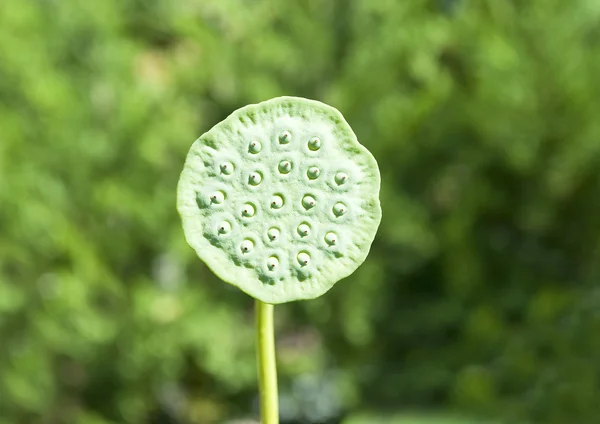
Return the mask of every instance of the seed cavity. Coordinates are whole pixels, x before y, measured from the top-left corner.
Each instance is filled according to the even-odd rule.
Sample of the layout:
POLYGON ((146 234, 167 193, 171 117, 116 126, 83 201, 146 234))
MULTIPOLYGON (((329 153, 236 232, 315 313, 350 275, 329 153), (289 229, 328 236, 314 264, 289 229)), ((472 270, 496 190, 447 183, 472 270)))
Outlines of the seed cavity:
POLYGON ((284 200, 282 196, 277 194, 273 196, 270 202, 270 207, 273 209, 278 209, 282 208, 284 204, 284 200))
POLYGON ((234 169, 234 165, 230 162, 224 162, 220 164, 220 169, 221 173, 226 175, 230 175, 233 173, 234 169))
POLYGON ((280 235, 280 231, 278 228, 272 227, 267 231, 267 235, 270 241, 276 241, 279 239, 280 235))
POLYGON ((320 149, 321 145, 321 142, 319 138, 317 137, 312 137, 308 142, 308 147, 311 151, 315 151, 320 149))
POLYGON ((318 178, 320 174, 320 169, 317 167, 313 167, 315 166, 311 167, 307 170, 307 175, 309 179, 313 180, 318 178))
POLYGON ((306 266, 309 264, 310 260, 311 259, 309 254, 305 252, 300 252, 299 254, 298 252, 297 259, 298 263, 302 266, 306 266))
POLYGON ((302 199, 302 205, 304 208, 308 210, 312 208, 316 205, 316 201, 315 198, 309 195, 305 195, 302 199))
POLYGON ((259 153, 262 149, 262 145, 260 142, 255 140, 255 141, 250 142, 248 150, 250 153, 255 154, 259 153))
POLYGON ((248 203, 242 207, 242 212, 241 212, 243 217, 253 217, 255 214, 255 210, 254 206, 248 203))
POLYGON ((249 239, 245 239, 240 245, 240 249, 243 254, 245 254, 249 253, 253 250, 254 244, 254 242, 253 241, 249 239))
POLYGON ((274 271, 278 268, 279 264, 279 259, 275 256, 271 256, 266 260, 267 267, 270 271, 274 271))
POLYGON ((280 144, 288 144, 291 140, 292 136, 290 132, 286 130, 286 131, 281 132, 278 138, 280 144))
POLYGON ((327 232, 325 235, 324 239, 327 244, 331 246, 337 244, 338 239, 337 235, 333 232, 327 232))
POLYGON ((305 237, 309 235, 311 230, 310 226, 308 224, 304 223, 303 223, 298 226, 297 231, 300 236, 305 237))
POLYGON ((218 226, 217 230, 219 234, 228 234, 231 230, 231 224, 227 221, 222 221, 218 226))
POLYGON ((348 179, 349 178, 347 174, 343 172, 339 172, 335 175, 334 179, 337 185, 342 185, 346 183, 348 179))
POLYGON ((347 212, 347 208, 346 205, 340 202, 338 202, 333 206, 332 210, 335 216, 339 217, 343 215, 347 212))
POLYGON ((255 186, 256 186, 260 184, 262 180, 262 177, 260 173, 256 172, 252 172, 249 176, 248 181, 249 184, 255 186))
POLYGON ((210 197, 211 203, 216 204, 220 204, 224 202, 225 196, 223 192, 221 191, 217 191, 210 195, 210 197))
POLYGON ((279 172, 283 174, 287 174, 291 171, 292 167, 292 165, 290 161, 284 160, 279 163, 278 168, 279 172))

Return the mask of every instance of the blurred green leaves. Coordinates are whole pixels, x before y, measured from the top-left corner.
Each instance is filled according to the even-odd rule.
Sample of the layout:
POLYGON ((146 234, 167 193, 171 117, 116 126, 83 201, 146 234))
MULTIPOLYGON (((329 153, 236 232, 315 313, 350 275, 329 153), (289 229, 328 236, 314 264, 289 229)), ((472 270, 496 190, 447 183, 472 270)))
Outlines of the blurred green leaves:
MULTIPOLYGON (((598 419, 600 332, 600 119, 600 9, 594 0, 407 2, 353 0, 251 1, 5 1, 0 2, 0 421, 10 423, 218 423, 234 417, 252 416, 255 392, 251 300, 217 282, 185 244, 175 208, 175 186, 186 152, 194 139, 239 106, 284 94, 315 98, 338 107, 381 165, 384 218, 368 262, 321 299, 278 308, 282 397, 288 399, 287 423, 340 419, 356 410, 458 409, 470 415, 503 417, 506 422, 596 423, 598 419)), ((354 419, 372 423, 393 421, 383 413, 354 419)))
POLYGON ((437 416, 430 414, 406 414, 394 416, 383 416, 381 417, 373 413, 369 413, 367 414, 359 415, 343 422, 343 424, 496 424, 488 421, 481 421, 442 415, 437 416))

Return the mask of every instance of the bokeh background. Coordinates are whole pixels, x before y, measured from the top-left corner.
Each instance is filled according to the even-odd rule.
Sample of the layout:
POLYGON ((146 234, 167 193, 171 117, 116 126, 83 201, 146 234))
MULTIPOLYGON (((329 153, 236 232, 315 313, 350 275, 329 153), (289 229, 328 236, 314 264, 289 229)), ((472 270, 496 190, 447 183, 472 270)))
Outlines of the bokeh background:
POLYGON ((0 0, 0 424, 207 424, 257 419, 252 299, 215 278, 185 243, 175 207, 176 186, 186 153, 195 139, 238 107, 285 94, 321 100, 338 108, 379 163, 383 180, 381 197, 384 217, 369 258, 357 272, 319 299, 276 307, 282 424, 442 424, 487 423, 594 424, 600 422, 600 6, 598 0, 101 0, 0 0))

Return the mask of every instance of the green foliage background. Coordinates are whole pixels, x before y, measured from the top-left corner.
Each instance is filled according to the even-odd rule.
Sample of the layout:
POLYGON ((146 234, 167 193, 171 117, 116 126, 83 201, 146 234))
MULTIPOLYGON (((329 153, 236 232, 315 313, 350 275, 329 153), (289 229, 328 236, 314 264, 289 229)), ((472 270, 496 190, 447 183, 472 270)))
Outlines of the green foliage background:
POLYGON ((340 109, 381 167, 383 222, 369 259, 357 272, 320 299, 277 307, 282 419, 287 423, 388 422, 408 410, 442 409, 476 417, 499 417, 507 423, 590 424, 600 422, 600 17, 600 2, 593 0, 413 0, 252 0, 1 0, 0 5, 0 424, 216 423, 257 414, 251 299, 214 278, 185 243, 175 207, 175 188, 184 158, 193 140, 238 107, 283 94, 319 99, 340 109))

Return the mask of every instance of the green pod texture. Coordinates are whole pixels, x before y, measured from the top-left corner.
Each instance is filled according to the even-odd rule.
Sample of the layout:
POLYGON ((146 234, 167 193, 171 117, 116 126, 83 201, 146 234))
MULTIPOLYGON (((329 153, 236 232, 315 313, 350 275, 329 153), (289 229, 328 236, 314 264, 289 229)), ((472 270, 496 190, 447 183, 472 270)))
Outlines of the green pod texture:
POLYGON ((178 184, 177 205, 187 242, 218 277, 264 303, 276 304, 319 297, 327 291, 338 281, 353 273, 366 258, 381 220, 381 208, 379 200, 380 174, 375 158, 358 140, 351 128, 337 109, 317 101, 294 97, 280 97, 240 108, 195 141, 189 152, 178 184))

